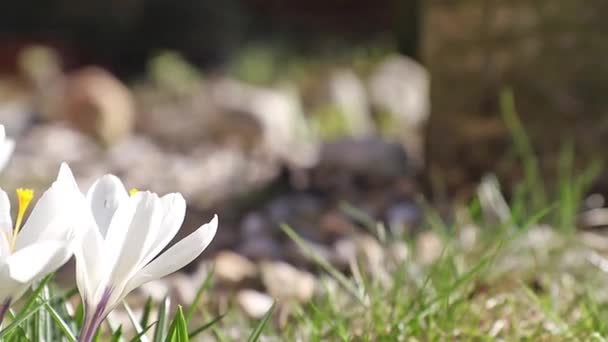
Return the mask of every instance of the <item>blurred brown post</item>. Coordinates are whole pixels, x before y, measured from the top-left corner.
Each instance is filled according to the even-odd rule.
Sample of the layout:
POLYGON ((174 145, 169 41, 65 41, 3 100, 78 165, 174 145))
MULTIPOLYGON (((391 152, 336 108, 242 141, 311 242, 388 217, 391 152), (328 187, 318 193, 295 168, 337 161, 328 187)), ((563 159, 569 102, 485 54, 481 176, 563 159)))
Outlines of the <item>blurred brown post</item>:
POLYGON ((396 11, 395 20, 393 27, 394 33, 396 38, 398 51, 403 54, 421 62, 422 55, 420 50, 420 46, 422 30, 423 5, 422 0, 393 0, 393 7, 396 11))

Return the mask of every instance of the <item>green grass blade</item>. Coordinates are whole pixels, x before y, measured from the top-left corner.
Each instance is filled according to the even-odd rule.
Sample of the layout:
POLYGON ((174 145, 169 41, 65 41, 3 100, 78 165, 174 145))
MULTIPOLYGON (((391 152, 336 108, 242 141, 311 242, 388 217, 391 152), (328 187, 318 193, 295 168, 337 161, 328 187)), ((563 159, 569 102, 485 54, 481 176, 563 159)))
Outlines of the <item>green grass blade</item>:
POLYGON ((139 323, 137 319, 135 317, 131 309, 128 304, 124 301, 123 300, 123 305, 126 311, 130 321, 132 324, 137 334, 141 336, 140 341, 143 342, 148 342, 148 339, 145 335, 144 336, 145 332, 142 327, 139 323))
POLYGON ((216 317, 209 322, 198 328, 194 330, 189 333, 189 337, 192 338, 196 337, 197 335, 211 327, 216 323, 226 316, 226 312, 216 317))
POLYGON ((23 310, 17 315, 15 317, 12 322, 1 331, 0 332, 0 340, 1 340, 14 329, 24 322, 38 311, 45 303, 40 303, 30 308, 27 311, 23 310))
POLYGON ((131 342, 140 342, 141 340, 140 338, 146 334, 155 324, 156 326, 156 322, 154 322, 142 329, 142 332, 134 336, 130 341, 131 342))
POLYGON ((281 228, 300 248, 307 255, 316 263, 333 277, 350 293, 364 305, 365 303, 364 291, 362 291, 358 288, 343 274, 322 257, 313 251, 307 244, 291 227, 286 224, 281 224, 281 228))
POLYGON ((75 342, 76 338, 69 326, 61 317, 57 311, 46 301, 44 305, 46 313, 48 312, 53 321, 54 321, 63 333, 66 338, 71 342, 75 342))
POLYGON ((250 342, 254 342, 258 341, 259 338, 264 329, 273 313, 275 305, 275 303, 272 304, 272 305, 265 315, 252 332, 250 336, 248 337, 247 341, 250 342))
POLYGON ((158 318, 156 327, 153 342, 160 342, 164 341, 167 331, 169 319, 168 318, 171 301, 169 297, 166 297, 161 304, 159 308, 158 314, 158 318))
POLYGON ((141 319, 140 322, 140 326, 144 327, 148 326, 149 321, 151 313, 153 302, 151 297, 148 297, 144 306, 141 319))
POLYGON ((112 335, 111 342, 118 342, 122 341, 122 334, 123 336, 122 329, 122 325, 120 325, 114 332, 112 335))
POLYGON ((189 342, 189 337, 187 329, 187 325, 184 317, 183 312, 181 305, 178 305, 178 309, 176 314, 169 329, 169 332, 167 337, 166 342, 189 342))
POLYGON ((191 322, 193 316, 197 309, 199 303, 202 298, 203 293, 211 287, 214 273, 214 269, 212 267, 210 271, 207 275, 201 286, 199 288, 193 301, 189 306, 187 310, 185 315, 185 319, 187 323, 191 322))

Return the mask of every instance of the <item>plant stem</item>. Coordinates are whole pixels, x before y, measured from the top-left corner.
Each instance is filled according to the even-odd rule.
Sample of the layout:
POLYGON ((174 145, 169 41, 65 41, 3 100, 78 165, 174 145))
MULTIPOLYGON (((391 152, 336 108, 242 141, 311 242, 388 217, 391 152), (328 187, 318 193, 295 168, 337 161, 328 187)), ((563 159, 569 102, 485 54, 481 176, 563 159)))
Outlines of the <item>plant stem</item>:
POLYGON ((1 306, 0 304, 0 327, 2 323, 5 315, 9 308, 11 302, 11 298, 7 298, 1 306))

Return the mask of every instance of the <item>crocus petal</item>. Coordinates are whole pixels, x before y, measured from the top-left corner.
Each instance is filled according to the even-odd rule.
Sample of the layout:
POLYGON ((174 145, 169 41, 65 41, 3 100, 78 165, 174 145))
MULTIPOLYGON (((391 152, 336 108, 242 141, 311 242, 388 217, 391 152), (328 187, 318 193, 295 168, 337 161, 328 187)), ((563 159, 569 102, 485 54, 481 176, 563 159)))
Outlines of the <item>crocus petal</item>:
POLYGON ((10 210, 10 201, 8 196, 4 190, 0 189, 0 233, 8 234, 8 236, 12 236, 13 225, 12 222, 10 210))
POLYGON ((79 292, 82 293, 87 302, 95 302, 99 299, 97 297, 98 288, 105 288, 107 280, 107 270, 106 259, 104 256, 104 251, 103 238, 94 223, 87 228, 77 242, 75 250, 76 268, 76 279, 79 292))
POLYGON ((36 243, 23 248, 12 254, 5 259, 8 266, 10 278, 22 283, 28 283, 32 281, 37 280, 47 274, 55 271, 68 260, 71 255, 68 243, 64 241, 54 241, 50 240, 36 243))
POLYGON ((12 299, 18 297, 24 290, 27 286, 11 278, 8 265, 4 262, 0 260, 0 303, 4 303, 6 299, 10 298, 12 299))
MULTIPOLYGON (((0 231, 0 261, 4 260, 11 252, 10 247, 10 243, 8 240, 9 236, 8 236, 0 231)), ((1 279, 0 277, 0 281, 1 283, 1 279)))
POLYGON ((183 223, 186 211, 186 202, 182 195, 178 193, 171 193, 160 198, 163 211, 163 216, 160 228, 160 231, 155 240, 150 246, 139 266, 140 268, 146 265, 163 250, 176 235, 183 223))
POLYGON ((79 190, 79 189, 73 174, 70 168, 67 163, 63 162, 60 166, 59 172, 56 181, 66 185, 68 187, 74 190, 79 190))
POLYGON ((14 150, 14 141, 6 138, 5 129, 3 125, 0 125, 0 171, 4 168, 8 162, 14 150))
POLYGON ((87 199, 88 201, 101 234, 105 237, 111 222, 112 218, 120 203, 129 198, 128 194, 123 184, 116 176, 110 175, 105 175, 96 181, 87 193, 87 199))
POLYGON ((73 232, 73 224, 72 219, 77 217, 82 214, 78 200, 78 192, 69 183, 65 181, 67 176, 65 166, 60 171, 60 176, 36 203, 22 229, 17 237, 17 250, 38 241, 55 240, 64 240, 69 239, 73 232))
POLYGON ((121 253, 128 230, 130 224, 136 211, 138 201, 134 198, 130 198, 121 203, 121 204, 116 210, 112 218, 104 239, 105 257, 108 267, 113 267, 121 253))
POLYGON ((178 242, 138 272, 126 285, 120 297, 121 299, 134 289, 149 281, 161 278, 182 268, 198 257, 212 241, 216 233, 219 219, 215 216, 210 222, 202 226, 185 238, 178 242))
POLYGON ((111 284, 117 284, 123 282, 130 277, 136 272, 141 261, 145 256, 145 252, 156 238, 159 231, 163 213, 159 197, 155 194, 148 192, 138 192, 129 200, 137 202, 136 210, 132 220, 128 226, 122 228, 127 230, 122 250, 119 257, 116 262, 111 277, 111 284))

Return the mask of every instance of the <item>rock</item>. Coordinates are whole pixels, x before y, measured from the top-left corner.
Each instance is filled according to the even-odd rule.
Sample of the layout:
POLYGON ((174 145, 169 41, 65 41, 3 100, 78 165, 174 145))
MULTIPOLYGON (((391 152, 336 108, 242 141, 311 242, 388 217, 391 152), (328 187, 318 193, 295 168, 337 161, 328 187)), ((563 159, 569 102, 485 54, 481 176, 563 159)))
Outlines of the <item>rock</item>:
POLYGON ((193 302, 196 296, 198 289, 201 285, 196 283, 193 277, 181 272, 177 272, 164 279, 171 285, 169 285, 172 291, 172 294, 180 304, 181 303, 189 304, 193 302))
POLYGON ((390 244, 388 251, 390 255, 397 263, 401 263, 407 260, 410 256, 410 252, 409 248, 405 242, 401 241, 395 241, 390 244))
POLYGON ((335 211, 329 211, 321 216, 319 223, 319 228, 321 235, 321 239, 324 241, 332 241, 338 238, 342 238, 353 234, 357 232, 358 228, 343 214, 339 212, 335 211))
POLYGON ((474 248, 477 243, 479 239, 480 230, 478 226, 471 224, 466 224, 459 229, 458 236, 458 240, 460 247, 466 250, 470 250, 474 248))
POLYGON ((255 319, 259 319, 263 317, 268 311, 272 306, 274 302, 273 298, 266 294, 253 290, 249 289, 245 289, 238 292, 236 298, 238 303, 248 316, 255 319))
MULTIPOLYGON (((60 125, 44 125, 37 125, 17 140, 15 153, 3 173, 3 185, 7 188, 13 188, 25 186, 37 189, 47 187, 56 178, 60 163, 66 161, 78 175, 94 173, 101 168, 102 152, 92 139, 78 132, 60 125)), ((87 188, 82 183, 83 190, 87 188)))
POLYGON ((348 265, 354 265, 361 261, 366 270, 382 281, 388 280, 388 274, 385 265, 385 252, 383 247, 376 238, 368 235, 360 235, 342 239, 336 242, 334 248, 338 257, 344 263, 348 265))
POLYGON ((94 161, 98 158, 102 152, 90 138, 74 130, 61 125, 53 124, 49 125, 38 125, 34 128, 25 136, 19 140, 17 145, 18 153, 33 158, 49 160, 56 162, 67 161, 65 162, 94 161))
POLYGON ((251 239, 266 235, 272 235, 272 224, 265 216, 261 214, 256 212, 252 212, 247 214, 242 220, 240 227, 240 231, 243 238, 248 240, 251 239))
POLYGON ((386 215, 390 230, 396 236, 404 236, 404 234, 411 233, 414 227, 420 222, 422 213, 420 208, 413 202, 401 202, 392 204, 387 211, 386 215))
POLYGON ((417 258, 420 263, 424 265, 429 265, 433 263, 439 259, 443 251, 443 243, 440 237, 435 233, 431 231, 421 232, 416 241, 416 250, 417 258))
POLYGON ((251 239, 247 239, 237 246, 236 250, 241 254, 249 258, 256 260, 272 260, 281 259, 283 256, 283 248, 277 241, 270 237, 261 236, 251 239))
POLYGON ((97 67, 86 67, 66 76, 63 82, 63 91, 49 106, 47 116, 54 120, 65 120, 81 131, 94 137, 106 145, 112 145, 129 136, 133 132, 135 121, 135 109, 134 100, 130 91, 121 81, 105 70, 97 67))
POLYGON ((392 116, 394 132, 402 139, 415 167, 422 167, 424 160, 424 127, 430 115, 430 77, 428 71, 421 65, 409 57, 395 55, 388 57, 373 71, 369 81, 369 85, 372 104, 380 111, 387 113, 392 116))
POLYGON ((296 300, 302 303, 308 302, 313 296, 316 286, 316 278, 311 274, 305 271, 301 271, 286 263, 282 262, 264 262, 260 264, 263 283, 270 295, 282 301, 296 300))
POLYGON ((545 224, 540 224, 529 228, 527 232, 519 238, 513 241, 513 245, 523 250, 527 249, 531 249, 548 254, 553 249, 559 246, 564 242, 563 237, 559 235, 553 227, 545 224))
POLYGON ((332 179, 339 181, 354 175, 362 175, 370 178, 382 180, 393 179, 406 175, 409 170, 409 165, 407 156, 402 147, 398 144, 390 143, 378 138, 374 138, 370 137, 361 139, 345 138, 324 144, 322 148, 320 161, 316 171, 321 177, 332 179))
POLYGON ((374 132, 374 125, 369 112, 369 104, 367 98, 367 92, 363 83, 352 70, 346 69, 341 69, 332 73, 329 80, 329 94, 331 100, 341 112, 346 123, 349 134, 356 137, 368 136, 374 132))
POLYGON ((180 192, 184 195, 190 205, 200 209, 204 209, 218 203, 249 192, 264 186, 277 177, 279 170, 278 166, 261 160, 255 159, 234 148, 197 149, 188 154, 163 151, 159 147, 143 138, 130 138, 110 150, 110 160, 113 171, 121 175, 124 180, 129 186, 145 189, 153 189, 158 193, 180 192))
MULTIPOLYGON (((216 83, 212 90, 212 96, 217 106, 224 112, 240 113, 254 119, 262 130, 262 144, 265 150, 278 157, 289 165, 295 167, 309 167, 315 164, 318 158, 318 147, 316 140, 305 119, 298 95, 293 87, 278 89, 256 87, 233 80, 226 79, 216 83)), ((233 126, 220 123, 225 117, 217 116, 219 122, 214 125, 233 126)))
POLYGON ((32 126, 35 118, 34 110, 31 103, 24 98, 17 98, 6 101, 2 101, 0 98, 0 121, 5 127, 6 135, 13 138, 21 135, 32 126))
POLYGON ((502 194, 498 180, 494 175, 485 175, 477 189, 477 193, 485 220, 490 224, 505 224, 511 221, 511 211, 507 204, 507 203, 502 194))
POLYGON ((168 93, 160 86, 151 86, 147 84, 135 88, 135 95, 140 108, 136 122, 137 131, 149 137, 153 138, 155 142, 173 151, 188 152, 205 142, 210 143, 214 139, 213 130, 209 120, 216 115, 217 108, 210 101, 208 94, 203 90, 192 93, 188 92, 187 96, 183 95, 176 98, 172 92, 168 93))
POLYGON ((257 274, 257 269, 256 265, 244 257, 236 253, 229 251, 220 251, 215 257, 215 275, 218 281, 231 284, 237 284, 248 278, 254 278, 257 274))
POLYGON ((318 197, 308 193, 288 193, 272 200, 267 207, 269 218, 272 222, 285 222, 296 217, 303 220, 317 221, 321 213, 322 205, 318 197))

